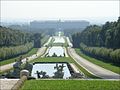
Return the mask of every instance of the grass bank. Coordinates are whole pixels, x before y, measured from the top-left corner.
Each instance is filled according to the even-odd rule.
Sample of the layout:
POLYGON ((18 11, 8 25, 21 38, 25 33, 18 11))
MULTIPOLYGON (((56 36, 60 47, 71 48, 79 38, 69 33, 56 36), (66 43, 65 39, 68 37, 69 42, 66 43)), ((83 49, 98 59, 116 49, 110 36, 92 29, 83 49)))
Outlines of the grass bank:
POLYGON ((38 58, 34 60, 30 61, 33 62, 66 62, 73 63, 73 59, 72 61, 69 57, 45 57, 41 58, 38 58))
POLYGON ((104 68, 112 71, 116 73, 120 74, 120 67, 113 65, 114 64, 104 62, 98 59, 96 59, 92 57, 88 56, 84 54, 83 54, 81 50, 77 48, 75 48, 75 51, 82 57, 95 64, 100 66, 104 68))
MULTIPOLYGON (((17 57, 5 60, 0 62, 0 66, 4 65, 15 62, 15 60, 18 60, 19 58, 19 56, 17 56, 17 57)), ((39 48, 34 48, 27 53, 22 55, 23 58, 26 57, 30 56, 36 53, 38 49, 39 48)))
POLYGON ((27 81, 26 81, 21 89, 22 90, 119 90, 120 86, 120 84, 119 86, 120 81, 114 81, 98 80, 29 80, 27 81))

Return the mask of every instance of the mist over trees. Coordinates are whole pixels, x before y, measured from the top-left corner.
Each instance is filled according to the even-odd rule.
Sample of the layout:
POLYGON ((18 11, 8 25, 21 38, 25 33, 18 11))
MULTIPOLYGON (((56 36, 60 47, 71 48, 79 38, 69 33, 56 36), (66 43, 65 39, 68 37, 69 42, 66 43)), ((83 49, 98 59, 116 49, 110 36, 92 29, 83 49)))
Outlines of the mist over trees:
POLYGON ((51 29, 59 30, 70 29, 74 28, 75 29, 84 28, 89 25, 89 22, 84 20, 62 20, 64 21, 58 20, 48 20, 46 21, 34 21, 30 22, 30 27, 36 29, 48 29, 46 28, 50 29, 53 28, 51 29))
POLYGON ((73 45, 75 48, 79 48, 80 47, 84 53, 88 54, 97 58, 102 58, 107 61, 107 60, 113 63, 118 64, 116 63, 120 62, 120 16, 117 21, 113 22, 107 22, 102 26, 93 25, 89 26, 83 31, 81 33, 77 33, 72 35, 73 45))
POLYGON ((63 20, 65 21, 57 20, 49 20, 45 21, 31 21, 30 24, 24 24, 26 25, 22 24, 19 25, 15 24, 9 25, 7 27, 17 30, 26 31, 38 33, 38 32, 40 33, 44 33, 49 35, 53 35, 56 31, 64 31, 64 34, 67 35, 67 36, 76 32, 82 31, 84 29, 89 25, 89 22, 84 20, 63 20))
POLYGON ((31 33, 27 33, 17 30, 12 30, 12 29, 0 26, 0 47, 5 46, 13 46, 22 45, 29 42, 32 42, 32 34, 31 33))

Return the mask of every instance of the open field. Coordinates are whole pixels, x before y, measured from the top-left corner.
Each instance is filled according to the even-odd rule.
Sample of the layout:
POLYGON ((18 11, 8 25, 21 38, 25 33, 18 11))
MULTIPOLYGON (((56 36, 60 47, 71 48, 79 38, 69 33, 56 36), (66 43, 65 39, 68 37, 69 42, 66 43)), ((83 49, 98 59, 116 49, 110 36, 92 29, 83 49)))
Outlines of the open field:
POLYGON ((82 57, 95 64, 100 66, 104 68, 112 71, 116 73, 120 74, 120 67, 118 66, 116 66, 110 63, 106 63, 97 59, 91 57, 84 54, 80 51, 81 50, 77 48, 75 49, 78 54, 82 57))
MULTIPOLYGON (((18 60, 19 58, 19 56, 17 57, 5 60, 0 62, 0 66, 4 65, 15 62, 15 60, 18 60)), ((30 56, 34 54, 38 51, 38 48, 34 48, 27 53, 22 55, 23 58, 26 57, 30 56)))
POLYGON ((115 81, 99 80, 29 80, 27 81, 26 81, 21 89, 22 90, 119 90, 120 86, 120 81, 115 81))

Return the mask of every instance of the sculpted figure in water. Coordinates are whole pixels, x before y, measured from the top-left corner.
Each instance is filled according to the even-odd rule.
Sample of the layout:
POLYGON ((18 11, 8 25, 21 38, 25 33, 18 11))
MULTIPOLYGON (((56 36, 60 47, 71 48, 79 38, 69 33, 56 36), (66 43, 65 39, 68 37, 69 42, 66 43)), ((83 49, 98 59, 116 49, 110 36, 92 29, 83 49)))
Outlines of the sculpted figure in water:
POLYGON ((37 78, 50 78, 48 77, 50 76, 46 75, 46 72, 40 71, 41 72, 37 71, 36 72, 35 74, 37 74, 37 78))
POLYGON ((63 69, 65 67, 64 64, 58 66, 58 64, 57 63, 55 67, 53 68, 58 70, 54 73, 53 79, 54 78, 63 78, 64 74, 63 69))

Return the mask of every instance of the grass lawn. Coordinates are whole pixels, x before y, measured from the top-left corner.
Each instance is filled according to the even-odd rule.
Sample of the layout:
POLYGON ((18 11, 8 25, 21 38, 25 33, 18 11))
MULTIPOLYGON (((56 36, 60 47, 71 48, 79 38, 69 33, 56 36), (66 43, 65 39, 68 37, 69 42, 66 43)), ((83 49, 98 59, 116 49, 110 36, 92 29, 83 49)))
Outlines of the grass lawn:
POLYGON ((65 46, 64 43, 52 43, 52 46, 65 46))
MULTIPOLYGON (((5 60, 0 62, 0 66, 14 62, 15 62, 15 59, 19 59, 19 56, 17 57, 5 60)), ((30 56, 36 53, 38 49, 39 48, 34 48, 27 53, 22 55, 24 57, 22 58, 30 56)))
POLYGON ((38 58, 34 60, 30 61, 33 62, 65 62, 74 63, 86 76, 90 78, 98 79, 100 77, 97 77, 91 74, 83 68, 70 57, 45 57, 43 58, 38 58))
POLYGON ((97 80, 27 80, 24 84, 22 88, 19 90, 119 90, 120 88, 120 81, 113 81, 97 80))
POLYGON ((44 57, 42 58, 38 58, 34 60, 30 61, 33 62, 68 62, 73 63, 73 60, 68 57, 44 57))
POLYGON ((82 57, 95 64, 100 66, 104 68, 112 71, 116 73, 120 74, 120 67, 114 65, 110 63, 106 63, 102 61, 91 57, 84 54, 80 51, 81 50, 77 48, 75 49, 78 54, 82 57))

